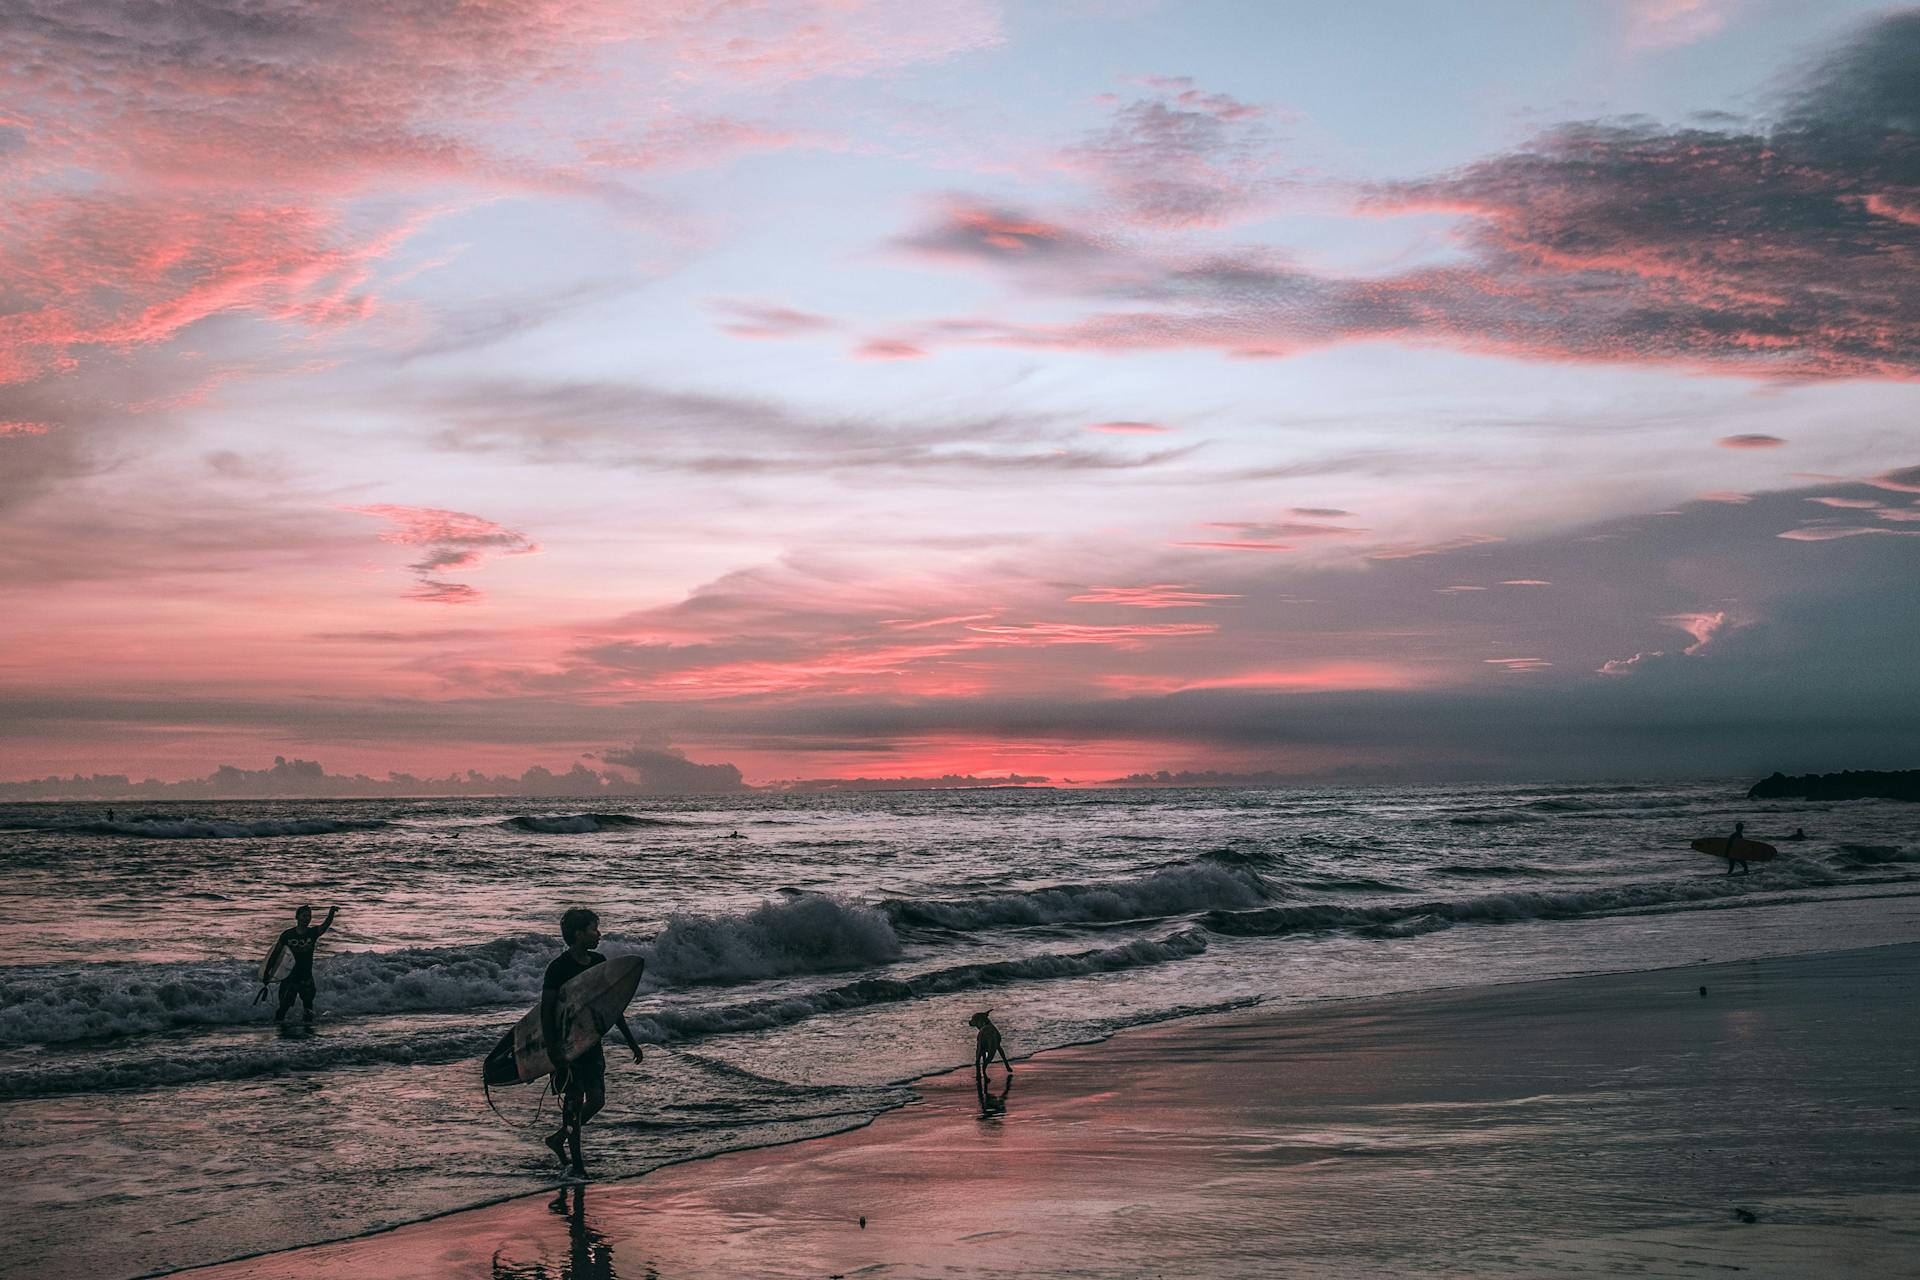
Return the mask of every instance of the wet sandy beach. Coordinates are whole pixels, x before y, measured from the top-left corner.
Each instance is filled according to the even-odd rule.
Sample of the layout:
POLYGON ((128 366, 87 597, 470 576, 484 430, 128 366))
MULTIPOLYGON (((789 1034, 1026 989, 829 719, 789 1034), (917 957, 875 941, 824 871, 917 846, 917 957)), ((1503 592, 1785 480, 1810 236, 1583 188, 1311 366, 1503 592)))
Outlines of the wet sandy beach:
POLYGON ((1912 1017, 1920 945, 1243 1012, 1146 1028, 1019 1062, 1009 1090, 997 1071, 984 1095, 965 1071, 922 1082, 922 1100, 851 1134, 692 1162, 629 1181, 525 1198, 362 1238, 190 1272, 200 1280, 337 1277, 1080 1276, 1455 1274, 1892 1275, 1909 1265, 1920 1240, 1920 1023, 1912 1017))

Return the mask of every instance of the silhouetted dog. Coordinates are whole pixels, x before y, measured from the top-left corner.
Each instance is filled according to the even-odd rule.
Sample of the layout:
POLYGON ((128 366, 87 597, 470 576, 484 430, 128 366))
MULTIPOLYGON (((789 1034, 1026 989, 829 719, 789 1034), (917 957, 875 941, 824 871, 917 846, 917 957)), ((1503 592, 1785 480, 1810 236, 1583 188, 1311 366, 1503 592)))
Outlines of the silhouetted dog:
POLYGON ((976 1072, 985 1072, 996 1053, 1010 1076, 1011 1065, 1006 1056, 1001 1032, 989 1017, 991 1010, 975 1013, 969 1020, 969 1025, 977 1029, 976 1049, 974 1063, 976 1072))

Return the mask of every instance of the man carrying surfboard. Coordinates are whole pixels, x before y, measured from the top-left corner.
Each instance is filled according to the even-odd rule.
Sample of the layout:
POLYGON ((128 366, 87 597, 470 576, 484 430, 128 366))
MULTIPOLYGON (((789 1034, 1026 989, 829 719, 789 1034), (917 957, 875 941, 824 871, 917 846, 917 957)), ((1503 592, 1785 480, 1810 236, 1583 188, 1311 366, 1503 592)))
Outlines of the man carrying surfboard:
POLYGON ((311 925, 312 907, 303 904, 296 911, 296 925, 282 932, 262 967, 262 983, 273 981, 283 956, 291 958, 292 966, 280 980, 279 1000, 274 1020, 280 1022, 290 1010, 296 997, 304 1004, 304 1021, 312 1023, 316 987, 312 966, 314 950, 318 941, 329 929, 338 910, 337 906, 331 907, 323 923, 317 927, 311 925))
MULTIPOLYGON (((582 1128, 604 1105, 605 1054, 598 1040, 568 1061, 554 1063, 553 1089, 564 1097, 561 1127, 546 1139, 546 1144, 575 1176, 585 1176, 581 1139, 582 1128)), ((588 908, 574 907, 563 913, 560 930, 568 948, 549 964, 544 975, 540 1017, 544 1042, 551 1046, 565 1045, 560 1026, 561 989, 573 978, 605 962, 606 957, 595 950, 601 939, 598 915, 588 908)), ((613 1018, 637 1063, 643 1060, 642 1051, 622 1014, 613 1018)))

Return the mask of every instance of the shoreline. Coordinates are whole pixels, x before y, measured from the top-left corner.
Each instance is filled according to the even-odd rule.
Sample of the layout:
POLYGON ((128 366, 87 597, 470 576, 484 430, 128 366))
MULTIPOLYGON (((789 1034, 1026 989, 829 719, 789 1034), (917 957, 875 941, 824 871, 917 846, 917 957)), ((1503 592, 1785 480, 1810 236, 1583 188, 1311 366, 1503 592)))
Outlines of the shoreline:
MULTIPOLYGON (((1404 1059, 1413 1047, 1376 1033, 1380 1025, 1409 1024, 1426 1028, 1430 1037, 1457 1038, 1458 1025, 1526 1015, 1552 1018, 1551 1006, 1573 1002, 1601 1022, 1642 1020, 1633 1007, 1633 994, 1660 991, 1667 1007, 1677 987, 1712 1011, 1712 998, 1693 996, 1694 982, 1680 982, 1681 975, 1700 975, 1706 985, 1746 987, 1760 977, 1796 994, 1748 992, 1747 1005, 1779 1005, 1768 1013, 1774 1020, 1829 1022, 1831 1014, 1806 990, 1808 973, 1841 973, 1877 989, 1891 975, 1920 976, 1920 944, 1906 943, 1864 949, 1598 974, 1297 1003, 1270 1002, 1126 1028, 1109 1037, 1045 1050, 1020 1059, 1015 1082, 1039 1080, 1043 1091, 1035 1101, 1009 1094, 1026 1106, 992 1113, 988 1095, 979 1095, 984 1115, 974 1115, 964 1067, 915 1078, 916 1099, 834 1132, 664 1164, 639 1176, 589 1185, 576 1199, 597 1202, 590 1221, 584 1206, 569 1225, 575 1246, 587 1235, 611 1253, 636 1249, 636 1222, 655 1226, 661 1212, 648 1206, 663 1197, 695 1206, 674 1216, 678 1236, 704 1240, 707 1251, 675 1259, 676 1268, 688 1274, 724 1274, 743 1263, 725 1256, 738 1250, 707 1230, 726 1195, 758 1205, 758 1217, 781 1220, 780 1237, 800 1233, 821 1255, 822 1265, 839 1257, 834 1250, 923 1249, 913 1238, 863 1228, 853 1237, 823 1227, 814 1213, 799 1227, 765 1204, 766 1187, 803 1189, 823 1163, 897 1158, 933 1137, 932 1150, 975 1143, 987 1128, 1012 1132, 1022 1109, 1039 1108, 1025 1132, 1038 1132, 1089 1101, 1074 1094, 1074 1082, 1101 1074, 1102 1064, 1116 1059, 1136 1066, 1144 1078, 1133 1085, 1170 1115, 1207 1116, 1214 1084, 1198 1088, 1212 1072, 1190 1054, 1212 1052, 1248 1067, 1292 1066, 1299 1053, 1346 1060, 1350 1069, 1366 1063, 1370 1052, 1404 1059), (1171 1055, 1181 1063, 1177 1069, 1160 1065, 1171 1055)), ((556 1247, 552 1241, 537 1245, 553 1217, 543 1202, 556 1188, 543 1189, 339 1239, 174 1271, 146 1273, 260 1280, 286 1275, 524 1274, 499 1271, 498 1249, 488 1267, 460 1249, 472 1238, 496 1238, 538 1250, 556 1247), (408 1270, 430 1259, 426 1270, 408 1270)), ((1668 1040, 1698 1033, 1696 1005, 1665 1008, 1668 1040)), ((1291 1084, 1252 1106, 1278 1115, 1302 1104, 1291 1084)), ((1214 1127, 1223 1147, 1202 1154, 1198 1170, 1210 1171, 1222 1157, 1232 1162, 1231 1130, 1214 1127)), ((879 1203, 888 1203, 889 1182, 854 1178, 854 1187, 879 1203)), ((1361 1149, 1372 1143, 1394 1149, 1392 1125, 1370 1133, 1361 1125, 1361 1149)), ((1897 1199, 1920 1193, 1920 1170, 1894 1180, 1897 1199)), ((1561 1033, 1599 1053, 1605 1048, 1590 1042, 1593 1029, 1572 1024, 1561 1033)), ((1242 1189, 1223 1197, 1258 1212, 1265 1200, 1242 1189)), ((1468 1052, 1464 1062, 1494 1082, 1502 1071, 1468 1052)), ((1010 1208, 1046 1200, 1048 1186, 1028 1187, 1010 1208)), ((930 1183, 970 1179, 937 1169, 917 1171, 930 1183)), ((1124 1126, 1119 1134, 1105 1133, 1116 1151, 1127 1148, 1124 1126)), ((775 1266, 768 1274, 790 1274, 757 1256, 747 1269, 775 1266)), ((1403 1096, 1396 1104, 1419 1110, 1420 1098, 1403 1096)), ((1050 1151, 1043 1142, 1027 1155, 1045 1160, 1050 1151)), ((978 1274, 1000 1274, 986 1257, 978 1274)), ((1337 1078, 1324 1082, 1338 1096, 1345 1087, 1337 1078)), ((1186 1249, 1194 1246, 1176 1228, 1171 1234, 1186 1249)), ((1324 1157, 1337 1163, 1354 1159, 1352 1152, 1324 1157)), ((1912 1103, 1912 1083, 1895 1081, 1912 1103)), ((1200 1123, 1175 1130, 1192 1133, 1208 1128, 1200 1123)), ((1546 1077, 1554 1075, 1552 1055, 1546 1057, 1546 1077)), ((920 1216, 940 1211, 921 1203, 920 1216)), ((1859 1227, 1855 1234, 1872 1235, 1877 1228, 1859 1227)), ((803 1268, 791 1274, 827 1274, 803 1268)), ((979 1234, 960 1231, 955 1240, 979 1234)))

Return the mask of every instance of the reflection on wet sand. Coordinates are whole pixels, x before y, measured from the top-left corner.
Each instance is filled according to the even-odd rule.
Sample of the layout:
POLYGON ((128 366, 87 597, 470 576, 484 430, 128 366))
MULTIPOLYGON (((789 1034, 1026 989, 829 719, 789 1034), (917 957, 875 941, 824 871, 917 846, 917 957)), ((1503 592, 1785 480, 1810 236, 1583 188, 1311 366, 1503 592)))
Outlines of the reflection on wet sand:
POLYGON ((1007 1110, 1007 1101, 1011 1091, 1012 1081, 1011 1073, 1006 1077, 1004 1085, 997 1094, 989 1089, 985 1076, 977 1074, 975 1078, 981 1120, 995 1120, 1003 1116, 1007 1110))
MULTIPOLYGON (((587 1222, 587 1184, 572 1184, 562 1187, 547 1207, 551 1212, 567 1220, 569 1231, 567 1259, 557 1268, 545 1261, 523 1263, 511 1261, 496 1253, 492 1260, 492 1280, 616 1280, 612 1243, 587 1222)), ((658 1273, 652 1263, 646 1263, 640 1273, 642 1280, 658 1280, 658 1273)))

